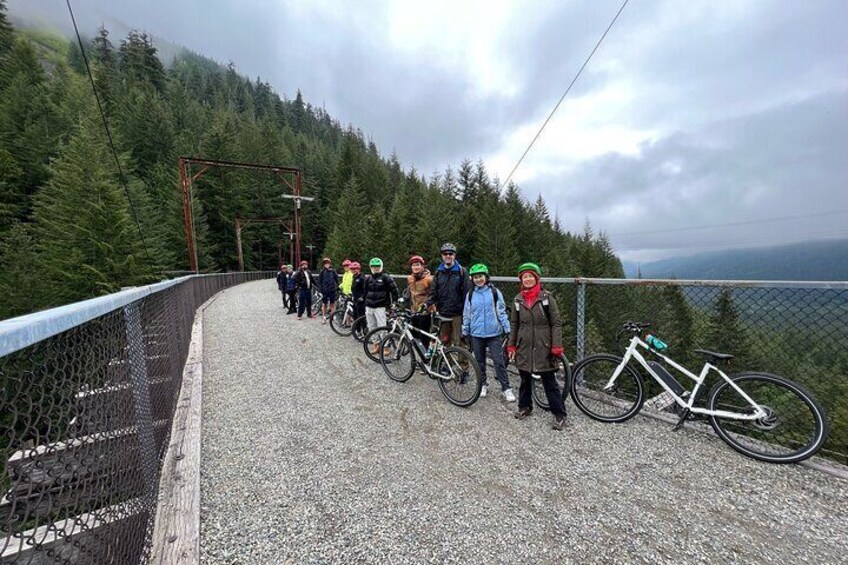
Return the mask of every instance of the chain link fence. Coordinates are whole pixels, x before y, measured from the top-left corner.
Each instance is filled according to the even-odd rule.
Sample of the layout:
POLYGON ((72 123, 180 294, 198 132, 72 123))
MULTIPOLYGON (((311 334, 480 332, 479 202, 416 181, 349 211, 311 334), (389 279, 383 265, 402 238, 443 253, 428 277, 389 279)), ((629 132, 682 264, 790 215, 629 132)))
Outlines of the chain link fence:
MULTIPOLYGON (((827 461, 848 465, 848 282, 700 281, 543 278, 543 286, 555 296, 562 316, 565 353, 573 362, 596 353, 610 352, 622 355, 626 342, 617 345, 616 336, 625 321, 651 322, 650 332, 669 344, 668 355, 697 374, 704 363, 703 357, 693 351, 699 348, 734 354, 735 358, 729 366, 721 368, 728 374, 749 371, 773 373, 797 382, 809 390, 826 409, 830 430, 829 438, 819 455, 827 461)), ((519 289, 517 277, 492 277, 492 282, 502 291, 507 305, 511 304, 519 289)), ((644 375, 648 399, 660 394, 664 390, 648 375, 644 375)), ((406 287, 406 277, 397 277, 401 289, 406 287)), ((707 379, 705 390, 710 390, 715 377, 707 379)))
POLYGON ((160 464, 168 442, 196 309, 217 292, 240 283, 275 276, 272 271, 191 276, 111 295, 0 323, 0 461, 2 465, 0 511, 3 541, 0 545, 0 564, 135 564, 148 562, 158 491, 160 464))

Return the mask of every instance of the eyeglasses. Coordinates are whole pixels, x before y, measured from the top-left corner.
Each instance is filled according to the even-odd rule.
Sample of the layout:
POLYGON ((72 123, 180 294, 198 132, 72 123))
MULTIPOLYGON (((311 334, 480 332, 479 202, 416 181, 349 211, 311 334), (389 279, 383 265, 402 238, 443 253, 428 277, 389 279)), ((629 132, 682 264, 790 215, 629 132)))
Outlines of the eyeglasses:
POLYGON ((456 254, 453 252, 447 251, 440 253, 444 256, 453 256, 456 254))

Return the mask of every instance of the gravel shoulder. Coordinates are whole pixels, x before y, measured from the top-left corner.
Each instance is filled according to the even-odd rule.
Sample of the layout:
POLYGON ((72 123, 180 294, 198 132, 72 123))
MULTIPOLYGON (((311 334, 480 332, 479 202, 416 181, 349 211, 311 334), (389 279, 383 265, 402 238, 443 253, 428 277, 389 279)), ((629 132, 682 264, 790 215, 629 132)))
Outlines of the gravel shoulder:
POLYGON ((224 291, 205 312, 203 418, 201 472, 201 562, 207 564, 309 563, 778 563, 843 563, 848 549, 848 482, 806 467, 762 464, 740 455, 715 438, 685 430, 674 433, 668 424, 640 417, 621 425, 605 425, 587 419, 567 400, 570 426, 560 433, 550 429, 550 415, 538 409, 524 422, 512 418, 514 408, 492 393, 467 410, 454 407, 443 398, 435 382, 419 374, 403 385, 390 381, 352 338, 340 338, 317 320, 298 321, 284 314, 274 280, 247 283, 224 291))

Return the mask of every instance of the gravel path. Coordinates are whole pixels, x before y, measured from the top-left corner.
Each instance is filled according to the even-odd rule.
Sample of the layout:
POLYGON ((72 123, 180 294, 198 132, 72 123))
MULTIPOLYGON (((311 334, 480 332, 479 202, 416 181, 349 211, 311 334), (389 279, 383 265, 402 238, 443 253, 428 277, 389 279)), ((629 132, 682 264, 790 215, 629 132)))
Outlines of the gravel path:
POLYGON ((568 401, 570 427, 560 433, 550 429, 550 415, 537 409, 532 417, 520 422, 510 416, 514 407, 493 394, 465 410, 446 402, 433 381, 419 374, 403 385, 390 381, 351 338, 340 338, 317 320, 298 321, 284 315, 274 281, 258 281, 224 291, 205 312, 201 517, 201 562, 209 564, 304 563, 751 563, 843 563, 848 550, 848 482, 801 466, 775 466, 746 459, 716 439, 685 430, 673 434, 670 425, 640 417, 620 426, 589 421, 568 401))

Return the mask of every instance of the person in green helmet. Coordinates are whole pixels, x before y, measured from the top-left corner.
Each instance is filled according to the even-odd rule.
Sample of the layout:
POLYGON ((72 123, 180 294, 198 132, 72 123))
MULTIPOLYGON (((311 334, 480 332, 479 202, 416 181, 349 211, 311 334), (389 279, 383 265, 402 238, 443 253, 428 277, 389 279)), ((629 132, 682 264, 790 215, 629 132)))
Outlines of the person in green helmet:
MULTIPOLYGON (((364 297, 365 313, 369 331, 386 324, 386 308, 399 298, 399 294, 397 284, 391 276, 383 272, 383 261, 375 256, 369 263, 371 274, 360 278, 355 284, 360 286, 353 293, 364 297)), ((374 354, 379 353, 379 344, 373 344, 374 354)))
POLYGON ((510 334, 507 350, 510 359, 514 361, 521 378, 516 418, 523 419, 532 413, 532 374, 540 374, 554 419, 552 425, 553 429, 560 430, 565 427, 566 415, 562 394, 557 385, 555 373, 559 366, 560 358, 563 353, 561 321, 557 304, 553 296, 541 287, 541 269, 537 264, 528 262, 519 266, 520 293, 514 298, 510 319, 510 334))
POLYGON ((474 286, 466 297, 463 311, 462 336, 471 338, 472 349, 481 371, 483 381, 480 397, 486 397, 488 392, 486 372, 486 354, 487 348, 494 366, 496 378, 501 385, 503 398, 508 402, 515 402, 516 399, 508 378, 502 342, 502 335, 510 333, 510 324, 502 293, 490 283, 488 266, 482 264, 475 264, 468 270, 474 286))

